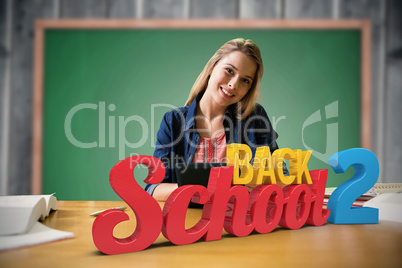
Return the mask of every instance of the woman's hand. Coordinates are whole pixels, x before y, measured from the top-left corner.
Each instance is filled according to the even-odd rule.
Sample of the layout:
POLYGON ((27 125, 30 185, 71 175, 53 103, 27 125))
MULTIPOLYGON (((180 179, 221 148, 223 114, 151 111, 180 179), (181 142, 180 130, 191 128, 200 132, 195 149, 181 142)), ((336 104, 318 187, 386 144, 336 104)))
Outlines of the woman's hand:
POLYGON ((167 199, 174 190, 178 188, 178 184, 176 183, 160 183, 155 189, 152 196, 158 201, 166 201, 167 199))

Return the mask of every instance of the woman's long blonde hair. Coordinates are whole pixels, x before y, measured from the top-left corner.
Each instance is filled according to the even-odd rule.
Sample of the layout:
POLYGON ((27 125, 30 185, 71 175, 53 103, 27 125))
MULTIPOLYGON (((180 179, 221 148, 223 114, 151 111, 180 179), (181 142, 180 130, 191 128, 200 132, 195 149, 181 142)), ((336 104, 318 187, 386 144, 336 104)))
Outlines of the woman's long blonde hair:
POLYGON ((231 52, 240 51, 246 55, 257 64, 256 76, 253 80, 253 82, 247 94, 243 98, 242 100, 235 105, 234 109, 237 119, 245 119, 254 109, 261 90, 260 87, 260 83, 263 72, 263 65, 260 51, 257 45, 250 39, 237 38, 229 41, 216 51, 216 52, 207 63, 193 85, 188 98, 185 104, 186 106, 190 105, 197 95, 206 90, 211 73, 213 69, 220 60, 231 52))

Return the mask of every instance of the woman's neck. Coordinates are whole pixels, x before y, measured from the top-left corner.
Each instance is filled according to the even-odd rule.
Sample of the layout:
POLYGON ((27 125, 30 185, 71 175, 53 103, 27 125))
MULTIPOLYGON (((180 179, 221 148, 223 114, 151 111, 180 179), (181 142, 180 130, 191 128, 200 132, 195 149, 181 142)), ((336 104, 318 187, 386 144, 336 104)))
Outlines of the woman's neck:
POLYGON ((223 118, 226 111, 227 107, 223 107, 218 105, 212 100, 210 100, 204 95, 199 102, 197 106, 196 112, 196 116, 195 120, 197 129, 200 135, 201 136, 207 138, 215 138, 219 136, 223 131, 223 118))
POLYGON ((219 118, 223 118, 228 107, 221 106, 216 103, 215 103, 213 99, 208 99, 208 95, 204 94, 199 102, 197 107, 196 114, 198 116, 202 116, 211 121, 212 121, 219 118))

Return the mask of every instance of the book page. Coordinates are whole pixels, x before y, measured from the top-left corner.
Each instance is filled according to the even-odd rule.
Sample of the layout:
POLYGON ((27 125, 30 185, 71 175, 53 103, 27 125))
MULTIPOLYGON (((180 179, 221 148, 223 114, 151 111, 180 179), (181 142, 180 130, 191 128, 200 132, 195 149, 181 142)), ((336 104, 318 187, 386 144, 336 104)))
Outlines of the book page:
POLYGON ((27 233, 18 235, 6 236, 0 236, 0 251, 39 244, 58 240, 70 238, 74 237, 74 234, 70 232, 66 232, 53 229, 46 226, 39 222, 36 222, 33 226, 27 233))
POLYGON ((56 198, 51 195, 20 195, 18 196, 0 196, 0 216, 0 235, 11 235, 24 233, 28 231, 38 220, 43 219, 49 215, 50 208, 57 209, 57 205, 56 198), (48 207, 48 201, 50 205, 48 207))

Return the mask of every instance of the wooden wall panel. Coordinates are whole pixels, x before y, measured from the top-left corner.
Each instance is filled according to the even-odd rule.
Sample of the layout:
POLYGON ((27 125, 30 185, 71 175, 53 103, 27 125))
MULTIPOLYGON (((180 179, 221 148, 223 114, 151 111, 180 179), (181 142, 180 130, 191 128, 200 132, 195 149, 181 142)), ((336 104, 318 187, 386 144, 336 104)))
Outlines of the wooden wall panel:
POLYGON ((107 18, 136 18, 136 15, 138 11, 137 8, 137 0, 108 0, 107 3, 107 18))
POLYGON ((312 0, 286 0, 284 3, 284 18, 287 19, 311 18, 331 18, 333 11, 332 12, 333 5, 332 1, 312 0))
POLYGON ((236 0, 206 0, 202 1, 196 0, 191 0, 190 5, 190 18, 239 18, 238 1, 236 0))
POLYGON ((11 83, 12 87, 10 131, 10 146, 8 158, 9 170, 9 190, 10 194, 17 194, 30 193, 31 187, 31 171, 32 139, 32 116, 33 54, 34 20, 37 18, 51 18, 54 14, 54 10, 53 1, 41 0, 20 0, 14 2, 12 14, 13 19, 12 26, 12 56, 11 83))
POLYGON ((240 18, 244 19, 269 18, 273 19, 280 17, 280 0, 241 0, 240 3, 239 10, 240 18))
POLYGON ((385 182, 397 181, 402 182, 402 143, 401 139, 402 135, 402 53, 402 1, 396 0, 389 0, 387 7, 387 21, 386 60, 387 64, 386 73, 386 90, 385 97, 386 103, 385 126, 386 131, 385 135, 384 174, 384 178, 385 182))
POLYGON ((6 110, 3 110, 7 108, 4 97, 5 97, 5 90, 6 62, 8 58, 9 54, 8 48, 6 46, 6 36, 7 12, 6 14, 7 6, 7 1, 0 1, 0 194, 6 194, 7 192, 7 169, 5 165, 5 159, 3 155, 6 148, 3 143, 5 135, 6 128, 4 124, 7 119, 3 117, 7 115, 6 110))
POLYGON ((105 18, 107 14, 107 5, 106 0, 60 0, 60 17, 63 18, 105 18))
POLYGON ((340 19, 370 19, 371 23, 371 82, 372 110, 372 122, 379 122, 376 124, 372 124, 372 129, 371 133, 372 137, 372 151, 376 154, 381 164, 383 161, 383 133, 384 101, 383 97, 384 91, 384 54, 383 56, 384 48, 383 49, 384 41, 384 20, 385 8, 384 1, 380 0, 365 0, 353 1, 341 0, 339 14, 340 19))
POLYGON ((185 4, 185 0, 148 0, 143 2, 143 18, 160 18, 162 19, 167 18, 185 18, 186 16, 185 4))
MULTIPOLYGON (((7 1, 0 1, 0 82, 0 110, 3 114, 4 83, 6 68, 6 61, 8 57, 8 50, 6 47, 6 22, 7 18, 6 15, 7 5, 7 1)), ((0 126, 2 126, 2 116, 0 116, 0 126)), ((2 145, 0 142, 0 150, 2 145)))

